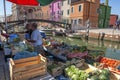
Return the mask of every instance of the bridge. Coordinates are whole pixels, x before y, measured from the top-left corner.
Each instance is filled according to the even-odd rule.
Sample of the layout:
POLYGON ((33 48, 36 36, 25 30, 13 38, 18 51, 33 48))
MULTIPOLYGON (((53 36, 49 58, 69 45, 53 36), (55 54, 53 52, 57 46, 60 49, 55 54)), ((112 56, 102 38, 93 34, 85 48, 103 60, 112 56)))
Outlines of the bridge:
MULTIPOLYGON (((55 25, 59 25, 61 27, 67 29, 71 29, 71 24, 63 22, 55 21, 51 20, 37 19, 27 19, 27 22, 43 22, 50 23, 55 25), (65 26, 62 26, 63 25, 65 26)), ((14 26, 25 23, 25 20, 15 20, 17 21, 12 21, 6 22, 9 24, 8 27, 13 26, 14 26)), ((5 22, 0 22, 0 24, 5 24, 5 22)))

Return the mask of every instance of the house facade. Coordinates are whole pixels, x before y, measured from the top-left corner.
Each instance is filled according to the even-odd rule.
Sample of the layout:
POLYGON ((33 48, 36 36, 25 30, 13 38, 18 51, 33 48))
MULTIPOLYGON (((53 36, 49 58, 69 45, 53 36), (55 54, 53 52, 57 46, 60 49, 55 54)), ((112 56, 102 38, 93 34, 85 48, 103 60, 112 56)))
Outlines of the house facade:
POLYGON ((71 0, 63 0, 61 3, 61 17, 63 22, 70 23, 70 15, 71 11, 70 8, 71 0))
POLYGON ((101 28, 105 28, 109 27, 110 16, 111 12, 111 7, 104 4, 100 4, 100 9, 99 7, 100 11, 98 18, 99 18, 98 23, 98 27, 101 28))
POLYGON ((60 15, 61 11, 61 0, 57 0, 53 2, 50 4, 50 19, 56 21, 60 21, 61 19, 61 13, 60 15))
POLYGON ((99 8, 100 0, 85 0, 87 1, 83 0, 71 0, 71 12, 70 16, 71 22, 72 24, 79 27, 83 27, 86 26, 86 22, 89 18, 90 24, 90 26, 94 28, 95 26, 95 29, 98 25, 98 12, 97 12, 99 8))

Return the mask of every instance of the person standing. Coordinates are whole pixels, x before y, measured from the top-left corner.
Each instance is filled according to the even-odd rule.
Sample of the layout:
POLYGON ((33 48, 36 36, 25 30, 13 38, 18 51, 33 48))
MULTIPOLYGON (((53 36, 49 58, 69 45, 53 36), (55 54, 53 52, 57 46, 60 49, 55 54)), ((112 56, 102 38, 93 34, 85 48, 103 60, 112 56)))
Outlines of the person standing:
POLYGON ((33 23, 31 27, 31 28, 33 32, 32 32, 30 40, 27 41, 31 42, 34 47, 35 51, 35 52, 39 53, 43 53, 42 41, 42 37, 39 31, 38 29, 37 31, 37 24, 35 23, 33 23))
POLYGON ((119 21, 116 21, 116 29, 119 29, 119 25, 120 25, 119 21))

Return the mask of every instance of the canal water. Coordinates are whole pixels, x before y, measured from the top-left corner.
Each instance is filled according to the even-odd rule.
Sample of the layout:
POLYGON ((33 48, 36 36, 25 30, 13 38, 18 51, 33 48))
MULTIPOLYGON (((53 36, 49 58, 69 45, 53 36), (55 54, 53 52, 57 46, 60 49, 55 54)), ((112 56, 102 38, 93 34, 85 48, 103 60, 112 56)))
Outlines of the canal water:
POLYGON ((64 42, 71 45, 73 45, 86 46, 90 49, 99 50, 103 50, 105 52, 105 56, 109 58, 120 60, 120 43, 111 41, 100 41, 93 39, 89 39, 89 41, 85 41, 84 39, 78 39, 66 37, 52 37, 58 41, 64 42))

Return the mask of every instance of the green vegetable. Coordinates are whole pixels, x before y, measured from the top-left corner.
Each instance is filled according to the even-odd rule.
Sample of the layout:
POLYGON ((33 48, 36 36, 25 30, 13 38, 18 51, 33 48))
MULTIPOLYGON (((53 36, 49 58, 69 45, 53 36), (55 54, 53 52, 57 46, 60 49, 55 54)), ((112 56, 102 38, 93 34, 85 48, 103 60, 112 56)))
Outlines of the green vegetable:
POLYGON ((73 74, 71 78, 73 80, 78 80, 79 76, 75 74, 73 74))
POLYGON ((99 80, 97 76, 95 76, 97 75, 93 76, 89 79, 94 80, 99 80))
POLYGON ((110 76, 107 76, 103 74, 102 73, 99 77, 100 80, 110 80, 109 77, 110 76))
POLYGON ((81 70, 80 70, 76 67, 73 65, 65 69, 67 75, 73 80, 86 80, 88 76, 88 75, 85 71, 81 70))
POLYGON ((101 74, 108 75, 106 76, 110 75, 110 71, 107 69, 103 69, 101 73, 101 74))

